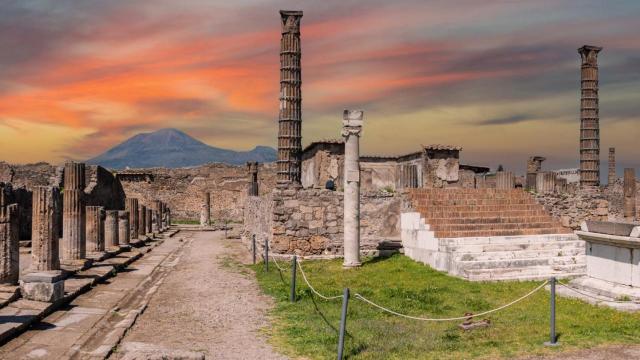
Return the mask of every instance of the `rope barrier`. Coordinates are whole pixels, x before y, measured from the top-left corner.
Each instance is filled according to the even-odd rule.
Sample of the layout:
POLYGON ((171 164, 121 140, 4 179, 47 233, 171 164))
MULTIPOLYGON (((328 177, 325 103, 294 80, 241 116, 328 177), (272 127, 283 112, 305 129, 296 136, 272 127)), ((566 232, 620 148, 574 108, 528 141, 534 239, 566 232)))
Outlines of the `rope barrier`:
POLYGON ((311 290, 314 293, 319 297, 323 299, 328 301, 342 298, 342 295, 332 296, 326 296, 322 294, 315 290, 315 289, 310 283, 307 278, 302 266, 299 260, 297 260, 297 263, 301 273, 304 280, 307 285, 311 290))
POLYGON ((466 316, 449 318, 426 318, 413 316, 402 314, 377 304, 358 293, 354 294, 354 297, 379 309, 388 313, 398 316, 410 319, 422 321, 431 321, 435 322, 446 321, 452 321, 465 320, 473 317, 477 317, 489 314, 506 308, 519 302, 532 295, 536 292, 543 288, 549 282, 548 280, 543 283, 525 295, 507 304, 494 309, 477 314, 474 314, 466 316))
POLYGON ((612 300, 600 298, 586 293, 576 289, 572 287, 567 284, 557 280, 558 283, 564 287, 574 292, 595 300, 603 302, 614 303, 636 304, 640 304, 640 302, 632 301, 631 300, 627 301, 612 300))

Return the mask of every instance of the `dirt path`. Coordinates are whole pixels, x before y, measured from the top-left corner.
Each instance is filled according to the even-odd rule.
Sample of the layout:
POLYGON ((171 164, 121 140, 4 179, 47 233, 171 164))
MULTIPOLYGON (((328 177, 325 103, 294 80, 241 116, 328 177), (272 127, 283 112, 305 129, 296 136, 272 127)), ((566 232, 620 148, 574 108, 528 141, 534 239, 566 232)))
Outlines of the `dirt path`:
POLYGON ((223 233, 215 232, 198 232, 193 235, 193 241, 186 246, 179 262, 165 280, 151 300, 147 308, 124 338, 118 351, 111 357, 116 359, 132 355, 137 352, 145 353, 150 348, 162 352, 186 351, 203 353, 208 359, 283 359, 284 357, 276 353, 266 342, 260 330, 268 325, 265 313, 271 305, 270 299, 261 294, 255 281, 251 275, 241 273, 243 269, 234 266, 230 259, 238 254, 246 255, 246 250, 239 244, 239 240, 226 240, 223 233))

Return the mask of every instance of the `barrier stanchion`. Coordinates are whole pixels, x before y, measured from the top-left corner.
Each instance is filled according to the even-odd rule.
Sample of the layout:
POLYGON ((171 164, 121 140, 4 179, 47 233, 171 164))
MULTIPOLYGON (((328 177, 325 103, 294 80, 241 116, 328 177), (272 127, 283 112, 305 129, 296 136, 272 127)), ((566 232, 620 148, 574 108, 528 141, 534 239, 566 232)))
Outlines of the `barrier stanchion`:
POLYGON ((295 302, 296 300, 296 283, 297 263, 297 257, 295 254, 292 259, 291 270, 291 275, 290 302, 295 302))
POLYGON ((349 297, 350 293, 349 288, 345 288, 343 292, 343 298, 341 316, 339 335, 338 349, 337 360, 343 360, 344 341, 346 329, 346 322, 347 312, 349 297))
POLYGON ((550 341, 544 343, 547 346, 558 346, 557 340, 556 331, 556 306, 555 302, 556 298, 556 277, 551 277, 549 281, 550 287, 550 341))
POLYGON ((252 249, 253 263, 255 266, 256 262, 256 250, 257 252, 256 245, 256 236, 257 235, 253 234, 252 241, 252 249))
POLYGON ((269 240, 265 239, 264 244, 264 263, 265 271, 268 272, 269 270, 269 254, 268 245, 268 241, 269 240))

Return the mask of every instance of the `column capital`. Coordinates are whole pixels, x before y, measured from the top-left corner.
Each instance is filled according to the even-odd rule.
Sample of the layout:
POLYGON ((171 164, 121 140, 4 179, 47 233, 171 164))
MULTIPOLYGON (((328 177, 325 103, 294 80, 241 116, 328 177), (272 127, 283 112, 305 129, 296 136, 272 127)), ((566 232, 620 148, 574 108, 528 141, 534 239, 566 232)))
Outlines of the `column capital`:
POLYGON ((584 45, 577 50, 581 56, 582 61, 582 65, 588 65, 597 66, 597 56, 599 52, 604 48, 595 46, 588 45, 584 45))
POLYGON ((303 15, 303 11, 280 10, 281 19, 282 33, 300 33, 300 20, 303 15))

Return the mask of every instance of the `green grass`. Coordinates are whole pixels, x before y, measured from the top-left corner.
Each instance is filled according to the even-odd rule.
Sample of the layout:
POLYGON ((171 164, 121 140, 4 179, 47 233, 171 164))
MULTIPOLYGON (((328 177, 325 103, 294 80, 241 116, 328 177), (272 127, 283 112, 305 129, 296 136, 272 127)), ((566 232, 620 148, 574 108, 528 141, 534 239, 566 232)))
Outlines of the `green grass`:
MULTIPOLYGON (((345 352, 350 359, 429 359, 508 358, 518 355, 548 353, 607 344, 637 343, 640 338, 640 314, 623 313, 604 307, 598 307, 576 300, 557 297, 557 330, 561 346, 552 348, 542 346, 549 336, 549 292, 542 290, 511 307, 484 317, 491 320, 491 327, 465 332, 456 327, 462 321, 446 322, 422 322, 386 314, 352 297, 349 303, 345 352)), ((349 287, 352 293, 359 293, 371 300, 399 312, 416 316, 437 317, 456 317, 468 312, 479 313, 505 304, 527 293, 541 282, 510 282, 486 283, 470 282, 441 273, 401 255, 396 255, 387 259, 368 259, 360 269, 342 270, 341 260, 303 262, 304 270, 312 285, 324 295, 340 295, 344 287, 349 287)), ((276 306, 272 311, 273 325, 269 330, 271 340, 277 348, 289 355, 315 359, 336 358, 341 301, 326 301, 311 295, 298 270, 298 302, 289 303, 289 263, 280 261, 287 271, 281 275, 272 263, 267 274, 261 264, 253 266, 259 283, 263 291, 275 298, 276 306)))

